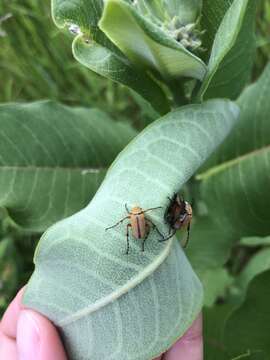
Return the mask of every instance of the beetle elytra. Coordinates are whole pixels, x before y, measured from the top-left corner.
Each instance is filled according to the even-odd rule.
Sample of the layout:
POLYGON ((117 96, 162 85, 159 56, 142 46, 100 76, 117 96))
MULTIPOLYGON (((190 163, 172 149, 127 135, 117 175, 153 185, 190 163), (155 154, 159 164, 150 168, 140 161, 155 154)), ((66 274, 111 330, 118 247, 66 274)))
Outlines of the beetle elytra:
POLYGON ((149 235, 151 227, 157 231, 164 241, 164 235, 159 231, 157 227, 150 219, 145 217, 145 213, 150 211, 162 208, 163 207, 159 207, 151 208, 144 210, 140 207, 135 205, 130 211, 125 203, 125 206, 128 216, 125 217, 112 226, 105 229, 106 231, 113 228, 117 226, 129 218, 129 222, 127 224, 126 228, 127 248, 126 253, 128 255, 130 246, 129 241, 129 229, 131 228, 132 232, 132 236, 136 239, 142 239, 142 251, 144 251, 145 242, 149 235))

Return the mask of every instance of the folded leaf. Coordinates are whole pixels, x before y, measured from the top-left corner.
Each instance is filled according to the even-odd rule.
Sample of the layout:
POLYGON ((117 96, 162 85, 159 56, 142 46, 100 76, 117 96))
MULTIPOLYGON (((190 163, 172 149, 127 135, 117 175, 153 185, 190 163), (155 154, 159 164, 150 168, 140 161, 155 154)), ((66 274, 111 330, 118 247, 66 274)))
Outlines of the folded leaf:
POLYGON ((144 72, 135 70, 129 61, 109 50, 108 48, 92 42, 86 43, 83 37, 77 37, 74 41, 72 47, 74 56, 79 62, 93 71, 107 78, 130 87, 144 98, 150 102, 155 109, 161 114, 167 113, 169 109, 168 102, 163 92, 154 80, 153 80, 144 72))
POLYGON ((55 22, 58 27, 63 27, 67 24, 71 24, 73 23, 91 31, 94 31, 97 27, 98 22, 102 14, 103 6, 103 0, 52 0, 51 4, 52 6, 52 15, 55 22))
POLYGON ((169 229, 164 223, 164 212, 168 202, 167 197, 182 186, 230 131, 238 115, 238 108, 232 102, 217 100, 200 105, 187 106, 171 113, 150 125, 121 152, 109 170, 104 181, 96 195, 85 209, 53 226, 44 234, 36 251, 35 260, 36 267, 25 294, 24 303, 49 317, 60 329, 70 359, 86 359, 97 360, 108 358, 121 360, 132 359, 144 360, 153 358, 166 350, 187 330, 198 314, 202 305, 202 288, 178 242, 173 238, 166 242, 158 242, 161 236, 152 228, 145 244, 145 251, 141 252, 141 242, 130 236, 130 252, 126 256, 126 227, 128 220, 115 228, 105 231, 107 227, 112 225, 127 215, 125 207, 140 206, 144 209, 157 206, 164 207, 144 215, 154 222, 163 234, 167 234, 169 229))
POLYGON ((145 18, 132 6, 122 0, 107 0, 104 9, 99 25, 102 30, 119 49, 139 68, 149 70, 160 73, 164 81, 169 81, 183 76, 196 78, 202 80, 206 71, 206 66, 201 60, 190 52, 181 44, 168 35, 159 27, 145 18))
POLYGON ((96 109, 71 108, 49 101, 42 101, 30 104, 9 104, 0 106, 0 206, 7 208, 9 214, 16 223, 27 229, 40 232, 45 230, 51 224, 83 208, 96 191, 104 177, 107 169, 118 153, 136 133, 131 127, 113 121, 104 113, 96 109))
POLYGON ((222 97, 234 99, 238 96, 250 78, 256 46, 255 35, 255 21, 257 0, 235 0, 226 13, 216 34, 208 66, 207 74, 202 84, 198 97, 201 99, 206 99, 218 97, 222 97))
POLYGON ((151 103, 154 108, 161 114, 163 114, 169 111, 168 101, 163 91, 157 83, 146 73, 142 71, 138 71, 119 50, 100 30, 97 25, 102 14, 103 4, 103 0, 77 0, 73 1, 69 0, 52 0, 52 13, 54 21, 59 28, 68 28, 77 33, 72 46, 74 56, 78 61, 91 70, 101 75, 131 88, 151 103))
POLYGON ((234 0, 203 0, 202 14, 201 19, 201 26, 205 33, 203 38, 203 42, 204 46, 207 50, 207 54, 211 53, 211 49, 214 41, 215 36, 222 21, 224 16, 234 0))

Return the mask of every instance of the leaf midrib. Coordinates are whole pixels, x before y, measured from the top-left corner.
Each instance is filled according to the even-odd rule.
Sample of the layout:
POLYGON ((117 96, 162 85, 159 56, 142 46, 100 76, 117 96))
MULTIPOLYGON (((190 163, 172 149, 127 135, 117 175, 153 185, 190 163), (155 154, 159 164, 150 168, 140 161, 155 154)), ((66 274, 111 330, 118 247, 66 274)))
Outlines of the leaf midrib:
POLYGON ((259 149, 254 150, 248 153, 235 158, 213 167, 205 172, 198 175, 196 177, 197 180, 207 180, 209 177, 214 176, 228 169, 229 167, 238 165, 240 163, 247 160, 252 157, 264 152, 270 151, 270 145, 268 145, 264 147, 259 149))
POLYGON ((161 253, 147 266, 137 275, 132 278, 123 286, 117 289, 107 296, 104 297, 84 308, 79 310, 72 314, 60 320, 57 325, 62 327, 69 325, 94 312, 114 301, 123 295, 142 282, 142 280, 150 276, 167 258, 170 253, 172 246, 174 241, 176 241, 175 237, 172 237, 168 242, 161 253))

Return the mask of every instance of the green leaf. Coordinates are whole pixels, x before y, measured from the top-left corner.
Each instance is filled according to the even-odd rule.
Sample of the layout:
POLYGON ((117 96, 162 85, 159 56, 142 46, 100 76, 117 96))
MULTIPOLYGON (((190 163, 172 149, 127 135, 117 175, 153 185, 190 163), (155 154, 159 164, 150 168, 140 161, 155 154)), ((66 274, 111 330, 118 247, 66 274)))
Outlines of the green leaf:
POLYGON ((269 63, 258 80, 253 84, 247 87, 240 96, 237 102, 241 109, 240 118, 236 126, 230 135, 211 159, 211 162, 208 163, 208 167, 228 161, 260 149, 266 148, 270 143, 270 126, 269 122, 270 104, 270 96, 269 92, 270 84, 270 63, 269 63))
POLYGON ((270 236, 265 236, 267 237, 245 237, 240 239, 239 245, 241 245, 249 247, 265 246, 269 246, 270 244, 270 236))
POLYGON ((96 43, 86 43, 83 37, 77 37, 74 41, 72 47, 74 56, 79 62, 93 71, 116 82, 126 85, 135 91, 151 103, 152 105, 159 113, 164 114, 169 111, 168 102, 164 94, 155 81, 150 78, 145 72, 134 69, 127 59, 125 59, 121 56, 117 56, 107 48, 96 43))
POLYGON ((103 8, 103 0, 52 0, 52 15, 55 22, 58 27, 63 27, 67 24, 77 24, 91 31, 97 31, 97 25, 100 18, 102 14, 103 8))
MULTIPOLYGON (((232 244, 238 242, 241 237, 257 236, 261 237, 269 235, 269 194, 263 190, 269 187, 268 175, 269 171, 270 141, 270 125, 269 121, 270 105, 269 87, 270 83, 270 65, 268 65, 259 80, 245 90, 237 102, 241 109, 239 121, 230 135, 207 164, 209 169, 196 178, 203 180, 200 185, 202 198, 208 210, 209 217, 206 225, 201 226, 205 228, 201 243, 199 236, 195 236, 195 241, 191 242, 189 252, 191 259, 196 259, 198 265, 204 268, 223 265, 228 257, 232 244), (214 238, 214 241, 208 240, 214 238)), ((197 223, 198 229, 195 233, 199 234, 201 221, 197 223)))
POLYGON ((0 240, 0 267, 2 273, 3 268, 2 270, 3 263, 5 259, 7 256, 8 251, 10 251, 10 247, 13 247, 13 243, 11 239, 9 238, 5 238, 0 240))
POLYGON ((183 76, 196 78, 200 80, 204 77, 206 69, 205 64, 197 57, 187 50, 182 45, 167 34, 156 25, 148 20, 137 12, 134 7, 121 0, 108 0, 105 4, 104 11, 101 19, 99 25, 102 30, 121 51, 139 68, 160 73, 164 81, 168 82, 183 76))
POLYGON ((270 194, 264 191, 267 187, 269 183, 268 175, 270 170, 270 146, 263 149, 258 150, 215 167, 200 176, 202 196, 211 212, 213 220, 220 230, 225 231, 230 238, 232 233, 235 240, 251 234, 258 236, 267 236, 269 233, 269 210, 270 194))
MULTIPOLYGON (((224 338, 224 331, 226 323, 228 319, 235 309, 235 306, 227 303, 228 304, 219 304, 210 308, 205 308, 203 312, 204 324, 203 335, 204 333, 204 351, 205 359, 210 360, 228 360, 228 359, 233 360, 267 360, 268 358, 265 354, 260 351, 252 351, 248 350, 244 351, 239 351, 236 356, 230 356, 230 349, 226 347, 226 344, 224 338)), ((235 334, 235 342, 237 342, 239 335, 236 331, 235 334)))
POLYGON ((43 101, 30 104, 9 104, 0 106, 0 121, 1 125, 0 138, 0 206, 7 208, 9 214, 16 223, 27 229, 41 232, 53 223, 83 208, 95 193, 104 177, 106 170, 118 153, 136 133, 130 126, 114 122, 104 113, 96 109, 70 108, 53 102, 43 101))
POLYGON ((169 107, 168 102, 164 93, 156 82, 146 73, 142 71, 138 71, 128 60, 109 40, 100 30, 97 25, 102 14, 103 4, 103 0, 78 0, 74 1, 68 0, 52 0, 52 14, 56 25, 61 28, 76 26, 78 34, 75 38, 72 45, 73 54, 76 59, 85 66, 97 73, 116 82, 123 84, 131 88, 151 103, 154 108, 160 113, 163 114, 169 111, 169 107))
POLYGON ((218 97, 222 97, 234 99, 238 96, 246 84, 250 77, 256 46, 254 27, 256 11, 257 0, 235 0, 225 15, 216 34, 208 66, 208 71, 206 76, 199 91, 198 97, 201 99, 206 99, 218 97))
MULTIPOLYGON (((184 24, 195 23, 197 18, 200 14, 202 7, 202 0, 180 0, 176 2, 173 0, 168 2, 172 4, 174 11, 173 13, 172 11, 172 18, 175 14, 179 14, 179 18, 181 23, 184 24)), ((167 3, 167 1, 164 2, 167 3)))
POLYGON ((259 275, 252 281, 248 290, 247 296, 245 301, 241 307, 233 312, 227 322, 224 336, 226 345, 232 356, 236 356, 244 353, 248 351, 253 352, 261 352, 268 356, 264 358, 269 359, 270 349, 269 335, 270 331, 270 314, 269 310, 270 294, 269 281, 270 283, 270 270, 264 273, 259 275))
POLYGON ((232 278, 229 274, 227 270, 223 268, 215 268, 217 269, 206 270, 203 274, 199 274, 199 277, 202 282, 204 290, 204 305, 209 307, 215 304, 216 300, 220 297, 224 296, 228 287, 232 284, 232 278))
POLYGON ((156 17, 160 20, 164 22, 168 21, 176 17, 179 19, 180 24, 184 25, 192 23, 195 23, 201 11, 202 5, 202 0, 180 0, 176 1, 172 0, 147 0, 149 1, 142 0, 138 0, 136 5, 142 14, 147 15, 153 18, 156 17))
POLYGON ((241 292, 242 298, 244 297, 246 289, 247 289, 250 282, 258 275, 263 272, 270 269, 270 249, 268 248, 260 251, 255 254, 250 260, 237 278, 235 284, 235 285, 241 292))
POLYGON ((205 359, 210 360, 217 360, 217 355, 219 360, 228 360, 229 358, 228 354, 225 347, 223 337, 223 333, 226 320, 233 309, 232 305, 228 304, 221 304, 208 308, 203 308, 203 319, 204 349, 204 353, 205 359))
POLYGON ((191 234, 192 238, 187 249, 187 254, 190 261, 198 274, 204 273, 206 270, 211 269, 213 270, 222 266, 228 258, 230 253, 230 248, 229 244, 234 240, 230 237, 228 243, 228 237, 229 235, 227 231, 221 231, 219 226, 216 225, 214 216, 212 217, 205 216, 203 217, 197 217, 196 222, 192 225, 191 234))
POLYGON ((210 53, 213 43, 216 34, 225 14, 233 2, 233 0, 203 0, 202 14, 201 21, 201 26, 203 30, 206 30, 203 40, 203 44, 207 49, 207 53, 210 53))
POLYGON ((122 151, 109 170, 104 181, 96 195, 85 209, 53 226, 44 234, 36 251, 35 260, 36 267, 25 294, 24 303, 46 315, 59 327, 67 350, 71 359, 94 359, 108 358, 121 360, 132 359, 148 359, 153 358, 165 351, 187 330, 199 313, 203 300, 201 284, 192 270, 176 237, 166 242, 159 242, 160 236, 153 228, 145 244, 145 251, 141 252, 141 241, 130 236, 130 252, 126 256, 126 222, 113 229, 104 230, 126 216, 125 203, 129 208, 140 206, 144 209, 157 206, 164 207, 148 213, 146 217, 155 223, 164 235, 168 233, 168 226, 164 224, 164 210, 168 202, 167 196, 180 189, 202 163, 230 131, 238 115, 238 107, 229 101, 218 100, 199 105, 188 106, 172 112, 149 126, 122 151))

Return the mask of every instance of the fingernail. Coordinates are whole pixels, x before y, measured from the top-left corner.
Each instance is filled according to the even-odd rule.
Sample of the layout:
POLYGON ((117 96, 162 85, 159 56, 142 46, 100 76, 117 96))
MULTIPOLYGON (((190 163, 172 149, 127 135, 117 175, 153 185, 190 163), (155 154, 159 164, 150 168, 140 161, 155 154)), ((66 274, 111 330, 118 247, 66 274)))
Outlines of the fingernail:
POLYGON ((17 342, 18 360, 37 360, 39 356, 40 346, 40 333, 38 324, 31 312, 27 310, 23 310, 20 314, 17 327, 17 342))

